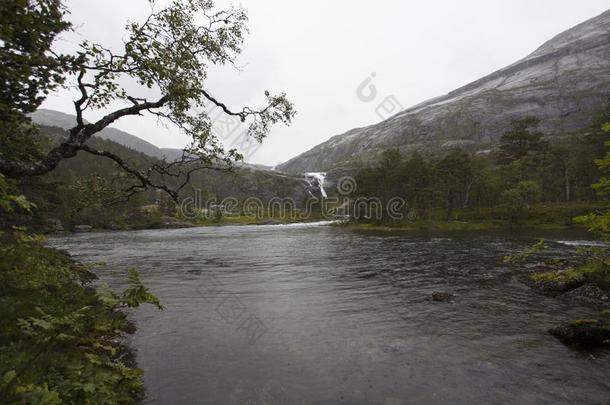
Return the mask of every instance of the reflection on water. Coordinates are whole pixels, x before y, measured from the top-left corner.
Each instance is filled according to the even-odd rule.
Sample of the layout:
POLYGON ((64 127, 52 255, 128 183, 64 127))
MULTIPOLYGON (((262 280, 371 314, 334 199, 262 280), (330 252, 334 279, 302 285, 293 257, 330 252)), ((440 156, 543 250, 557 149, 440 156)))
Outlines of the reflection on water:
POLYGON ((53 238, 51 245, 67 249, 85 262, 107 262, 108 266, 97 271, 103 282, 120 289, 127 268, 134 267, 167 308, 163 313, 146 307, 132 313, 139 329, 131 341, 144 372, 149 404, 382 404, 605 403, 610 397, 610 365, 608 353, 584 354, 567 349, 545 331, 558 321, 593 316, 594 310, 571 307, 560 300, 539 295, 516 280, 519 269, 507 267, 499 258, 517 251, 545 236, 550 239, 548 255, 573 255, 576 249, 569 241, 583 241, 583 235, 515 235, 496 233, 413 234, 360 232, 331 227, 237 226, 233 227, 80 234, 53 238), (452 303, 438 303, 429 299, 433 291, 447 291, 456 294, 452 303))

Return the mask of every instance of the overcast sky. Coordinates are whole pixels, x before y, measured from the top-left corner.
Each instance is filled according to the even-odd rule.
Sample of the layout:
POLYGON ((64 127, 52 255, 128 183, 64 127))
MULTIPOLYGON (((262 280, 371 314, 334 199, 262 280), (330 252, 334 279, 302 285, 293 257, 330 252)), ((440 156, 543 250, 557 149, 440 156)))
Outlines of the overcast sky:
MULTIPOLYGON (((286 91, 299 112, 291 127, 276 126, 262 147, 248 161, 274 165, 299 154, 337 134, 380 121, 375 107, 390 95, 405 108, 430 98, 444 94, 520 59, 557 34, 606 10, 609 6, 608 0, 494 0, 416 0, 336 1, 248 0, 240 3, 248 12, 250 33, 246 39, 245 49, 238 62, 245 68, 240 73, 229 67, 211 71, 208 89, 235 109, 261 103, 264 89, 273 92, 286 91), (370 100, 357 96, 357 88, 368 77, 376 90, 375 98, 368 89, 364 93, 370 100)), ((67 0, 67 4, 77 32, 62 39, 61 48, 68 48, 84 38, 114 47, 121 41, 125 21, 143 19, 149 9, 147 0, 67 0)), ((162 147, 183 147, 187 141, 172 129, 161 127, 153 117, 128 117, 116 122, 115 126, 162 147)), ((71 113, 73 93, 63 91, 48 98, 43 107, 71 113)), ((88 120, 99 118, 96 114, 88 114, 88 120)))

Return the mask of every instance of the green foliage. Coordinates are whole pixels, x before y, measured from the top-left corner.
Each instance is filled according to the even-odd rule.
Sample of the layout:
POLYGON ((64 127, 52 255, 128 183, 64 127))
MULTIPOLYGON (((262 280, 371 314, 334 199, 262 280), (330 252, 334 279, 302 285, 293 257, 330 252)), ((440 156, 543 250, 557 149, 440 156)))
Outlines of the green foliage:
MULTIPOLYGON (((603 196, 590 188, 592 182, 599 182, 598 191, 604 188, 602 177, 605 165, 592 163, 596 159, 602 159, 606 153, 604 142, 610 141, 609 136, 597 127, 589 128, 585 133, 553 137, 553 143, 546 142, 535 128, 539 121, 533 117, 513 123, 501 142, 499 152, 475 153, 459 149, 424 156, 416 152, 405 160, 396 149, 384 152, 375 166, 362 168, 356 177, 358 187, 355 197, 378 197, 384 206, 391 197, 402 197, 408 204, 407 212, 414 214, 420 221, 465 220, 503 221, 512 226, 519 224, 530 224, 534 221, 551 224, 564 225, 574 225, 573 217, 587 212, 586 208, 598 203, 603 196)), ((382 222, 392 222, 385 211, 382 222)))
POLYGON ((60 0, 3 0, 0 4, 0 57, 2 64, 0 71, 0 117, 0 158, 28 161, 39 157, 39 140, 27 114, 36 110, 49 92, 55 89, 65 81, 64 73, 71 71, 73 59, 67 56, 51 52, 51 46, 60 32, 70 29, 70 23, 64 20, 66 12, 60 0))
MULTIPOLYGON (((576 218, 577 221, 587 226, 589 230, 596 233, 605 239, 610 241, 610 210, 606 210, 605 212, 599 213, 591 213, 587 215, 576 218)), ((601 197, 606 198, 610 195, 610 181, 607 176, 602 176, 599 181, 593 184, 592 187, 601 197)), ((610 152, 607 152, 603 158, 597 159, 596 158, 595 163, 600 170, 607 175, 610 171, 610 152)), ((610 132, 610 123, 605 123, 601 126, 604 132, 610 132)), ((610 142, 606 142, 605 145, 610 147, 610 142)))
MULTIPOLYGON (((594 160, 597 166, 605 175, 600 178, 596 183, 592 184, 592 188, 602 197, 608 197, 610 194, 610 179, 606 176, 610 171, 610 151, 603 158, 594 160)), ((610 147, 610 142, 606 142, 605 145, 610 147)))
MULTIPOLYGON (((51 48, 58 34, 71 28, 64 18, 67 13, 60 0, 9 0, 2 4, 2 59, 9 64, 2 77, 6 90, 1 96, 3 123, 9 123, 7 128, 0 127, 0 169, 7 176, 18 179, 52 172, 62 160, 75 157, 76 152, 84 150, 93 155, 112 159, 131 180, 132 185, 122 190, 130 197, 149 188, 165 190, 175 201, 193 172, 211 166, 228 168, 243 157, 238 149, 225 150, 223 143, 212 131, 212 111, 215 106, 246 125, 245 134, 260 143, 276 123, 290 124, 297 111, 284 93, 273 95, 268 91, 261 92, 265 103, 259 108, 244 107, 240 110, 232 110, 206 90, 210 66, 234 65, 243 47, 247 17, 242 7, 217 10, 212 1, 176 0, 160 5, 151 2, 150 14, 145 20, 127 22, 122 48, 114 49, 86 40, 81 43, 73 56, 58 55, 51 48), (187 162, 155 164, 144 168, 133 168, 131 162, 107 150, 91 147, 92 136, 122 117, 140 114, 144 110, 173 125, 192 140, 183 157, 187 162), (79 98, 74 103, 76 118, 73 126, 58 146, 46 151, 25 113, 34 111, 50 91, 68 79, 72 79, 79 98), (94 123, 86 123, 82 115, 91 110, 99 110, 104 117, 94 123), (155 101, 142 98, 142 93, 159 94, 155 101), (134 84, 139 85, 141 91, 130 92, 134 84), (109 112, 112 105, 121 107, 109 112), (4 117, 16 117, 15 122, 4 117)), ((252 149, 248 139, 239 144, 245 153, 252 149)), ((84 187, 97 186, 90 183, 84 187)))
MULTIPOLYGON (((144 88, 152 89, 162 95, 157 106, 151 107, 159 118, 170 122, 191 138, 192 142, 187 149, 188 154, 199 158, 204 165, 209 166, 223 162, 229 164, 243 157, 237 149, 225 150, 220 140, 211 131, 210 103, 223 107, 224 112, 230 111, 206 91, 209 67, 235 63, 237 57, 241 52, 246 31, 247 15, 242 8, 215 9, 213 1, 175 0, 160 8, 153 7, 150 16, 143 22, 131 22, 127 23, 123 49, 117 53, 102 45, 86 41, 81 43, 77 58, 79 74, 78 83, 89 88, 86 96, 86 108, 103 109, 118 101, 137 104, 144 101, 133 96, 123 85, 128 77, 144 88)), ((238 112, 230 112, 247 125, 247 134, 259 142, 268 134, 271 126, 277 123, 289 124, 296 113, 293 105, 283 93, 275 96, 264 90, 265 107, 259 109, 245 108, 238 112)))
POLYGON ((610 289, 610 265, 604 260, 591 260, 586 264, 579 267, 555 271, 535 273, 530 276, 530 279, 535 282, 554 283, 569 286, 570 289, 576 288, 582 285, 592 283, 603 289, 610 289))
MULTIPOLYGON (((85 224, 98 228, 125 229, 150 227, 162 222, 162 213, 157 210, 146 210, 142 207, 153 205, 159 200, 165 203, 164 208, 169 215, 170 205, 166 196, 151 190, 125 199, 125 191, 137 183, 129 177, 112 161, 101 157, 79 153, 76 157, 61 162, 57 169, 41 177, 21 179, 18 185, 21 191, 38 209, 34 211, 32 218, 22 218, 33 229, 47 229, 47 219, 59 220, 65 229, 70 230, 74 225, 85 224)), ((111 151, 129 161, 136 169, 144 171, 153 164, 159 164, 160 161, 110 141, 95 138, 88 141, 92 147, 111 151)), ((40 127, 41 133, 51 139, 57 140, 66 134, 62 129, 50 127, 40 127)))
MULTIPOLYGON (((126 350, 117 342, 117 338, 133 329, 123 312, 117 311, 123 307, 136 307, 144 303, 150 303, 162 309, 158 299, 141 283, 136 271, 129 272, 129 286, 120 296, 108 291, 98 292, 86 285, 95 276, 61 252, 43 247, 44 238, 28 233, 25 227, 14 226, 10 241, 0 244, 0 305, 3 309, 0 314, 0 396, 4 403, 33 403, 48 404, 71 403, 132 403, 142 396, 141 372, 123 361, 126 350)), ((4 217, 12 216, 16 208, 28 212, 33 206, 23 196, 14 196, 4 178, 0 176, 0 205, 4 217)))
POLYGON ((523 158, 530 152, 538 151, 547 147, 547 143, 542 140, 543 134, 535 130, 541 121, 535 117, 527 117, 513 122, 512 121, 510 130, 504 133, 500 140, 499 154, 502 160, 510 162, 523 158))
POLYGON ((4 176, 0 173, 0 212, 8 213, 12 213, 16 209, 21 209, 29 212, 36 206, 27 200, 27 198, 23 195, 15 195, 10 192, 10 188, 4 176))
POLYGON ((542 194, 540 185, 534 181, 523 181, 518 183, 513 187, 505 191, 501 194, 502 206, 506 209, 510 222, 515 223, 518 219, 522 217, 524 213, 531 209, 539 200, 542 194))
POLYGON ((551 283, 569 286, 570 289, 576 288, 585 283, 584 273, 577 269, 569 268, 571 269, 567 269, 554 271, 534 273, 530 275, 530 279, 535 282, 551 283))
MULTIPOLYGON (((610 289, 610 260, 608 256, 609 246, 579 249, 579 254, 585 256, 586 264, 575 268, 530 274, 530 279, 535 282, 556 284, 570 289, 589 283, 593 283, 603 289, 610 289)), ((610 212, 607 207, 601 212, 596 212, 574 218, 575 220, 588 226, 589 230, 596 233, 606 240, 610 240, 610 212)), ((545 247, 543 239, 531 248, 514 256, 506 256, 503 261, 511 263, 521 263, 545 247)), ((610 152, 604 158, 596 160, 596 165, 603 171, 607 171, 610 166, 610 152)), ((594 188, 598 190, 602 197, 607 197, 605 176, 597 183, 593 184, 594 188)), ((609 126, 604 124, 603 128, 605 132, 609 131, 609 126)))
POLYGON ((455 149, 445 154, 437 163, 435 168, 439 185, 438 190, 443 197, 445 206, 447 210, 447 219, 451 219, 453 211, 457 207, 462 208, 467 204, 469 196, 469 190, 477 174, 474 169, 474 162, 472 156, 465 151, 459 149, 455 149))
POLYGON ((129 307, 137 307, 144 303, 149 303, 154 305, 159 309, 164 309, 157 297, 151 293, 149 289, 142 284, 138 272, 130 268, 129 273, 129 286, 123 293, 120 300, 120 303, 129 307))
POLYGON ((32 403, 49 404, 70 403, 79 404, 86 403, 107 404, 136 402, 143 394, 141 371, 126 362, 128 351, 118 343, 119 337, 134 330, 125 314, 117 309, 128 306, 133 307, 147 302, 160 307, 159 300, 143 286, 135 272, 129 274, 130 285, 123 294, 115 294, 109 291, 98 291, 86 285, 96 276, 61 252, 43 247, 35 237, 21 242, 0 245, 0 306, 4 309, 0 314, 0 393, 4 403, 32 403))
POLYGON ((213 217, 214 222, 218 223, 222 221, 223 217, 223 213, 221 208, 220 207, 216 207, 214 210, 213 217))
POLYGON ((529 248, 515 255, 508 255, 503 258, 504 263, 522 263, 526 261, 533 255, 547 248, 547 245, 545 244, 545 240, 542 239, 533 245, 529 248))
MULTIPOLYGON (((13 226, 10 236, 3 239, 12 241, 0 244, 0 307, 4 309, 0 313, 0 395, 4 403, 33 403, 48 404, 71 403, 133 403, 142 397, 143 390, 140 370, 125 362, 127 351, 116 339, 134 330, 125 314, 119 310, 125 307, 136 307, 144 303, 150 303, 162 309, 160 302, 141 282, 136 271, 129 271, 129 287, 121 294, 93 289, 87 285, 95 276, 61 252, 43 247, 44 237, 30 234, 24 226, 13 226)), ((15 217, 17 209, 29 213, 34 206, 24 197, 15 195, 4 177, 0 175, 0 208, 5 219, 15 217)))
POLYGON ((28 200, 25 196, 21 194, 17 195, 16 188, 6 180, 4 176, 0 173, 0 240, 24 240, 28 237, 24 234, 25 228, 17 225, 15 218, 25 215, 31 214, 36 205, 28 200), (5 230, 13 230, 9 234, 5 230))
POLYGON ((0 90, 0 108, 4 114, 6 109, 23 113, 29 113, 35 111, 44 99, 44 96, 64 82, 63 74, 70 69, 71 58, 51 52, 51 47, 58 34, 69 29, 71 24, 64 19, 66 12, 60 0, 5 0, 0 3, 0 39, 3 44, 0 48, 0 58, 3 62, 3 67, 0 71, 0 80, 3 84, 0 90))
MULTIPOLYGON (((96 228, 115 229, 135 229, 163 227, 175 217, 189 223, 193 218, 180 217, 176 204, 165 192, 150 190, 125 199, 125 191, 137 183, 123 173, 115 163, 102 157, 88 155, 81 152, 74 158, 61 162, 56 170, 41 177, 22 179, 19 184, 20 191, 38 207, 32 218, 23 218, 31 229, 42 230, 47 229, 59 220, 67 231, 76 225, 87 224, 96 228)), ((298 194, 302 189, 298 178, 282 177, 266 172, 237 167, 232 171, 205 170, 194 172, 191 176, 190 187, 185 187, 180 194, 180 198, 193 197, 193 189, 201 190, 199 202, 204 206, 215 203, 220 204, 224 198, 235 197, 240 203, 251 197, 256 197, 266 205, 270 199, 276 196, 293 196, 299 208, 303 208, 308 197, 306 193, 298 194)), ((113 142, 95 137, 87 143, 97 149, 107 150, 129 161, 132 167, 144 172, 153 165, 160 165, 161 161, 113 142)), ((51 139, 58 139, 66 134, 61 128, 41 127, 41 133, 51 139)), ((164 180, 169 187, 178 188, 178 179, 168 176, 164 180)), ((219 223, 233 223, 232 219, 225 216, 219 223)), ((242 222, 252 223, 252 219, 243 217, 242 222)), ((214 220, 211 211, 206 219, 214 220)))

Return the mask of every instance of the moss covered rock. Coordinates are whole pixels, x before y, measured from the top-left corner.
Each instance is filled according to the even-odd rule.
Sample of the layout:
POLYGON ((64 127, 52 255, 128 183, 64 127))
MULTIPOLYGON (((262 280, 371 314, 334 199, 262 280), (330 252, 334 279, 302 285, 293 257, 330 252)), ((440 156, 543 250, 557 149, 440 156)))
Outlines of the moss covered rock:
POLYGON ((550 333, 564 343, 571 346, 576 346, 582 348, 589 348, 605 346, 610 346, 610 326, 607 322, 600 320, 586 320, 578 320, 573 322, 562 324, 549 330, 550 333))
POLYGON ((454 294, 453 294, 449 292, 434 292, 431 294, 431 298, 433 301, 440 302, 449 302, 454 298, 454 294))
POLYGON ((573 290, 562 295, 562 297, 570 301, 600 308, 610 308, 610 298, 608 294, 595 284, 591 283, 580 286, 573 290))
POLYGON ((529 275, 529 281, 532 287, 544 292, 552 294, 561 294, 575 289, 583 285, 585 282, 582 272, 577 269, 564 269, 566 270, 561 270, 536 273, 529 275))

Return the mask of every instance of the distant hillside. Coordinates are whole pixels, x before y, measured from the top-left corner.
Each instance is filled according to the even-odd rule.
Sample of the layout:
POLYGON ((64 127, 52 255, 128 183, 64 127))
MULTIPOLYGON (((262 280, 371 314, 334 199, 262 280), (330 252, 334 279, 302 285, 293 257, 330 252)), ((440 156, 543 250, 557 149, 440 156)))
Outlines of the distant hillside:
MULTIPOLYGON (((174 161, 182 158, 182 150, 174 148, 160 148, 136 136, 112 127, 107 127, 98 134, 96 136, 106 140, 109 140, 131 149, 159 159, 165 159, 168 161, 174 161)), ((59 111, 47 109, 39 109, 31 115, 32 120, 37 124, 52 127, 57 127, 66 130, 72 128, 75 124, 77 118, 73 115, 64 113, 59 111)), ((272 169, 270 166, 255 164, 251 164, 243 162, 239 162, 236 166, 250 169, 268 171, 272 169)))
MULTIPOLYGON (((337 136, 278 166, 279 170, 292 173, 301 173, 313 171, 328 171, 356 158, 369 159, 386 149, 396 147, 407 153, 414 150, 438 149, 447 146, 463 145, 475 149, 486 149, 496 143, 511 121, 528 116, 537 116, 542 120, 541 129, 547 135, 563 134, 579 130, 590 125, 595 115, 604 108, 610 94, 610 10, 553 38, 527 57, 507 67, 440 97, 419 104, 375 125, 354 129, 337 136)), ((431 76, 425 80, 435 80, 431 76)))
MULTIPOLYGON (((96 135, 103 139, 109 140, 134 150, 159 159, 164 159, 171 161, 178 159, 182 154, 182 150, 169 148, 160 148, 138 137, 131 134, 112 127, 107 127, 96 135)), ((31 115, 32 120, 37 124, 61 128, 65 130, 75 127, 76 119, 74 115, 68 114, 53 110, 45 109, 39 109, 31 115)))
MULTIPOLYGON (((181 197, 191 197, 194 189, 200 189, 210 196, 214 196, 219 200, 230 197, 242 200, 252 197, 258 198, 265 203, 276 197, 290 197, 300 206, 304 206, 306 199, 319 191, 309 183, 306 179, 291 175, 287 175, 269 170, 265 167, 258 168, 248 165, 239 165, 232 171, 205 170, 193 173, 189 186, 184 188, 181 197)), ((119 170, 112 160, 79 152, 76 157, 62 161, 59 166, 45 177, 57 180, 70 181, 75 177, 85 177, 97 174, 110 179, 114 178, 119 170)), ((133 167, 143 171, 154 164, 160 163, 159 158, 137 150, 105 137, 94 137, 88 142, 92 147, 109 151, 118 155, 130 163, 133 167)), ((41 125, 40 133, 52 144, 59 142, 61 138, 66 136, 65 129, 55 126, 41 125)), ((135 146, 148 145, 154 146, 130 134, 113 129, 111 133, 125 135, 131 140, 135 140, 135 146)), ((53 118, 53 122, 61 124, 60 120, 70 116, 52 111, 48 116, 53 118)), ((176 185, 168 184, 173 189, 176 185)), ((42 112, 47 113, 49 109, 42 112)))

